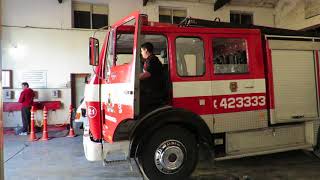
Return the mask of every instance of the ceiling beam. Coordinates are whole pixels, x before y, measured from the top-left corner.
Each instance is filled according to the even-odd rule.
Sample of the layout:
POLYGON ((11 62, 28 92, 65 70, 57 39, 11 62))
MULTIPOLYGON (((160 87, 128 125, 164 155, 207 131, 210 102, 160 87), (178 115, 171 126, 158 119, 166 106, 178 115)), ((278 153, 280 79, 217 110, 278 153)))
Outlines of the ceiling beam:
POLYGON ((143 0, 143 6, 146 6, 148 2, 148 0, 143 0))
POLYGON ((214 4, 214 11, 218 10, 219 9, 225 5, 226 4, 230 2, 232 0, 216 0, 216 2, 214 4))

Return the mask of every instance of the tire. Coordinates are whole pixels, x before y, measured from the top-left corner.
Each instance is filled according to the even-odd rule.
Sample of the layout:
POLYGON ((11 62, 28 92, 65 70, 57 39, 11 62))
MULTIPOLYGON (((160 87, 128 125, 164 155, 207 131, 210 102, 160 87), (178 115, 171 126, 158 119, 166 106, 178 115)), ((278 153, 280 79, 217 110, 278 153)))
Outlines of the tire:
POLYGON ((142 148, 143 148, 141 156, 141 164, 144 172, 150 180, 176 180, 187 179, 195 169, 198 159, 198 151, 197 142, 194 135, 188 130, 178 126, 172 125, 158 129, 149 139, 148 138, 145 142, 142 148))

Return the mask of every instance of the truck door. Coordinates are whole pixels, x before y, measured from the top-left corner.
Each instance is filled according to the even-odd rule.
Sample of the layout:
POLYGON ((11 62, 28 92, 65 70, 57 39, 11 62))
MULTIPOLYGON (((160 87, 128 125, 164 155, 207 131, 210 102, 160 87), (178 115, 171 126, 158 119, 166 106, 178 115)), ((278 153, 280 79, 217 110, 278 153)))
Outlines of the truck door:
POLYGON ((138 106, 134 105, 139 95, 137 91, 134 90, 138 87, 138 81, 135 81, 139 71, 140 63, 139 61, 140 49, 139 41, 140 27, 139 12, 135 12, 119 21, 114 25, 112 27, 109 34, 105 68, 105 78, 102 87, 101 101, 105 116, 103 126, 103 138, 108 142, 113 142, 113 137, 115 130, 119 123, 126 119, 133 119, 135 115, 139 113, 138 106), (123 34, 124 30, 134 38, 127 39, 126 47, 120 47, 118 41, 121 37, 123 34), (119 52, 120 50, 126 52, 119 52))
POLYGON ((201 116, 204 120, 208 126, 211 131, 213 131, 212 99, 211 94, 212 92, 210 78, 209 59, 208 53, 204 50, 208 49, 207 39, 205 35, 173 34, 170 38, 171 45, 168 47, 174 47, 170 53, 172 62, 174 68, 171 69, 171 74, 173 86, 173 106, 182 108, 187 109, 201 116))
POLYGON ((268 123, 266 100, 266 86, 262 54, 260 33, 255 30, 247 30, 236 34, 225 31, 225 33, 215 34, 212 37, 211 47, 213 67, 212 81, 213 101, 213 110, 215 122, 214 127, 214 132, 217 133, 260 128, 267 127, 268 123))
POLYGON ((268 52, 268 71, 270 75, 269 81, 270 87, 270 96, 273 100, 271 105, 275 108, 270 111, 271 115, 271 122, 272 124, 314 120, 319 117, 318 110, 317 73, 318 69, 316 65, 316 52, 320 47, 320 42, 312 42, 310 38, 302 39, 299 41, 287 39, 283 40, 279 39, 274 39, 270 36, 267 42, 269 47, 268 52))

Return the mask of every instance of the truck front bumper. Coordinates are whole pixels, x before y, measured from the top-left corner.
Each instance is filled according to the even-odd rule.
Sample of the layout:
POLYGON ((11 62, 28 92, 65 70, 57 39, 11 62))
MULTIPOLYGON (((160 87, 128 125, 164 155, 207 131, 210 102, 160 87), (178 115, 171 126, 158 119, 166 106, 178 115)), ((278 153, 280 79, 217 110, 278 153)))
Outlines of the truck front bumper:
POLYGON ((98 142, 94 142, 90 139, 89 135, 84 135, 83 138, 83 144, 85 156, 88 161, 101 161, 102 159, 102 144, 98 142))
POLYGON ((124 141, 121 141, 110 144, 111 143, 104 143, 94 142, 90 139, 89 135, 84 135, 83 138, 83 144, 85 156, 88 161, 99 161, 104 160, 107 162, 118 161, 127 160, 129 157, 129 144, 130 144, 128 140, 124 141))

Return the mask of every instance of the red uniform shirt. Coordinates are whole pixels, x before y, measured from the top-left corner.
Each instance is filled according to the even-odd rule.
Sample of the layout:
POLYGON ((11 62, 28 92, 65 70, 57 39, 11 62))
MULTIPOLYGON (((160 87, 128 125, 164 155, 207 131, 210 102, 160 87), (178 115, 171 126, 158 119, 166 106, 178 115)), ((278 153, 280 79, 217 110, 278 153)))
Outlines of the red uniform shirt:
POLYGON ((31 107, 33 105, 34 93, 32 89, 28 88, 27 88, 23 90, 20 95, 19 100, 19 101, 17 102, 22 103, 22 107, 31 107))

